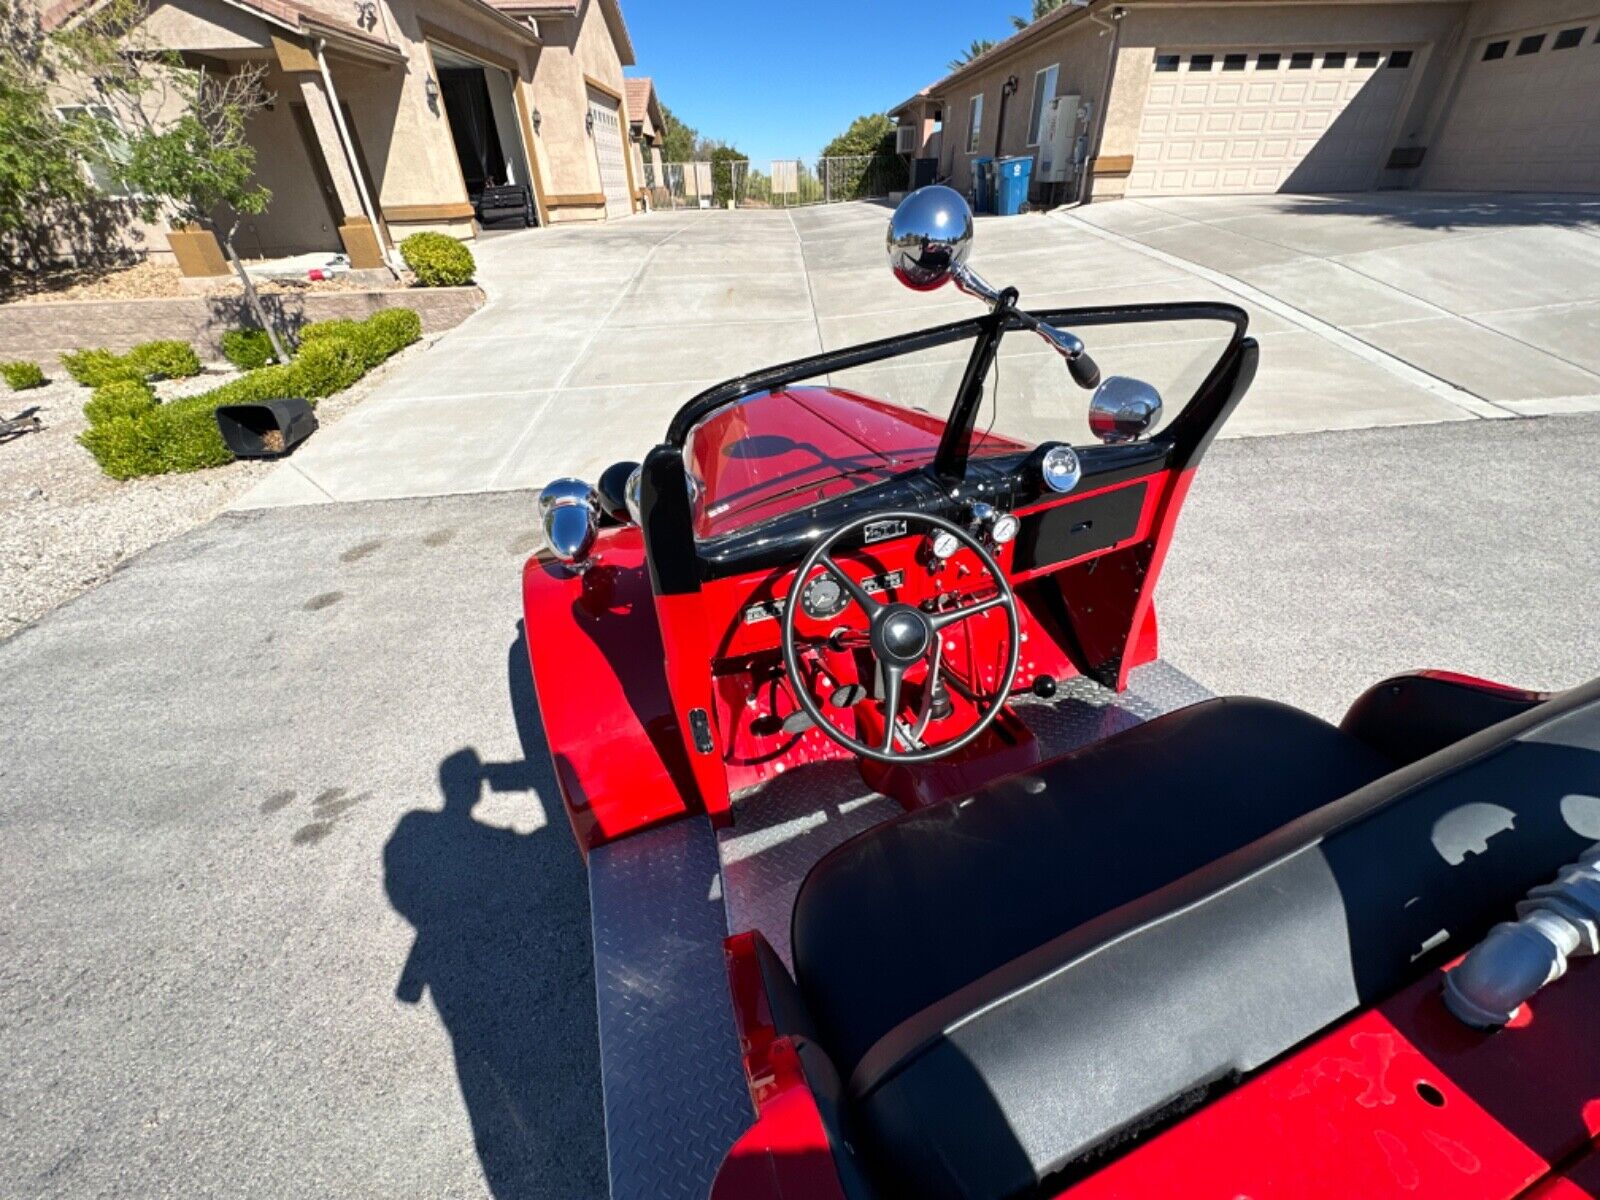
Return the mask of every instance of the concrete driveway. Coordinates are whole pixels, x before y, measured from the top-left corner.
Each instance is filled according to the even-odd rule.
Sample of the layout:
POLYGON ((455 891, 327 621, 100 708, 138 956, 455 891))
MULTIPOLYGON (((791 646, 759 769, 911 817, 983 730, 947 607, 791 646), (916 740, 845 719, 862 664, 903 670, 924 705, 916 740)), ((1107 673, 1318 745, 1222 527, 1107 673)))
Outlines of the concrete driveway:
MULTIPOLYGON (((866 203, 782 211, 660 213, 598 228, 541 230, 491 237, 477 248, 488 305, 438 341, 352 415, 320 434, 242 501, 242 507, 475 492, 539 486, 557 475, 593 476, 617 458, 642 457, 680 403, 713 382, 769 364, 974 313, 975 303, 951 292, 916 295, 894 283, 883 262, 884 207, 866 203)), ((1017 285, 1033 306, 1222 298, 1245 304, 1264 352, 1258 381, 1225 437, 1593 410, 1600 402, 1600 200, 1390 194, 1358 197, 1267 197, 1118 202, 1044 216, 980 219, 973 262, 991 281, 1017 285)), ((1063 380, 1058 401, 1063 411, 1082 404, 1063 380)))

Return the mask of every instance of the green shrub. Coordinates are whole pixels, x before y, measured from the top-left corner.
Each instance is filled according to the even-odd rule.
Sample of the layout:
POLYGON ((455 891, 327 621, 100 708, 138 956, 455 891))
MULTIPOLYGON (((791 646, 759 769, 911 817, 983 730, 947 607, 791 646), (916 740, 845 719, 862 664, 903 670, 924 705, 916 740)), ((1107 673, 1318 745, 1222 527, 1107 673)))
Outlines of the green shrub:
POLYGON ((214 415, 219 403, 213 392, 163 404, 146 415, 142 420, 156 446, 159 470, 163 472, 184 472, 222 465, 232 460, 233 456, 224 443, 214 415))
POLYGON ((122 356, 102 348, 93 348, 61 354, 61 363, 68 373, 79 385, 97 388, 103 384, 120 380, 141 379, 140 372, 122 356))
POLYGON ((381 310, 369 317, 364 324, 383 347, 385 358, 412 344, 420 339, 422 332, 421 318, 414 310, 402 308, 381 310))
POLYGON ((361 378, 369 367, 363 352, 354 341, 343 338, 327 337, 303 345, 290 366, 291 378, 295 390, 293 394, 314 400, 341 391, 361 378))
POLYGON ((20 391, 42 386, 46 381, 43 371, 37 364, 27 361, 0 362, 0 375, 11 390, 20 391))
POLYGON ((298 333, 299 346, 302 351, 310 345, 340 342, 349 346, 361 360, 365 370, 377 365, 385 356, 372 333, 365 324, 351 319, 337 318, 309 324, 301 328, 298 333))
POLYGON ((145 383, 135 380, 116 380, 97 387, 82 409, 92 425, 99 425, 113 419, 124 417, 138 418, 157 405, 153 390, 145 383))
POLYGON ((228 362, 242 370, 250 371, 266 366, 275 358, 270 338, 264 329, 241 329, 224 332, 221 341, 222 351, 228 362))
POLYGON ((124 357, 124 362, 145 381, 164 379, 189 378, 200 373, 201 365, 196 353, 190 345, 180 340, 157 340, 134 346, 124 357))
POLYGON ((163 472, 158 443, 145 418, 119 415, 94 425, 81 434, 78 440, 95 458, 106 475, 121 480, 163 472))
POLYGON ((412 271, 423 286, 460 286, 471 282, 475 272, 475 262, 469 249, 458 240, 445 234, 433 232, 418 232, 401 241, 400 251, 407 267, 412 271))
POLYGON ((292 365, 270 365, 241 376, 206 393, 216 406, 224 405, 257 403, 299 395, 296 376, 292 365))

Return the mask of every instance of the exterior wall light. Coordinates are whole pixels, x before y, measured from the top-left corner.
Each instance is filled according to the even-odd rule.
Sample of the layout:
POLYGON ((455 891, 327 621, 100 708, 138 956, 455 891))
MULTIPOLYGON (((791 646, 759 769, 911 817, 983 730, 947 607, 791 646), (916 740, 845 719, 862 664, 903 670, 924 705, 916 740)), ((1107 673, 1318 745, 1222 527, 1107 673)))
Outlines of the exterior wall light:
POLYGON ((592 135, 594 127, 594 113, 591 111, 586 114, 585 123, 585 127, 587 132, 592 135))
POLYGON ((542 114, 536 106, 531 113, 531 122, 535 133, 538 134, 542 124, 542 114))
POLYGON ((430 109, 437 110, 440 94, 439 86, 435 78, 430 74, 425 77, 424 87, 426 99, 430 109))

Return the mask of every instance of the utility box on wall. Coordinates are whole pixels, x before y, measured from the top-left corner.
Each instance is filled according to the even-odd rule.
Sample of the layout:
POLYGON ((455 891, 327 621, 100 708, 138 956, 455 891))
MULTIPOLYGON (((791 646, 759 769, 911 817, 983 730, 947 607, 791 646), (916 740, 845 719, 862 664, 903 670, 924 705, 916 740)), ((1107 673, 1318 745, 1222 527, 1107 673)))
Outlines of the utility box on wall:
POLYGON ((1057 96, 1046 107, 1040 138, 1038 183, 1060 183, 1070 181, 1074 176, 1075 150, 1079 120, 1080 99, 1076 94, 1057 96))

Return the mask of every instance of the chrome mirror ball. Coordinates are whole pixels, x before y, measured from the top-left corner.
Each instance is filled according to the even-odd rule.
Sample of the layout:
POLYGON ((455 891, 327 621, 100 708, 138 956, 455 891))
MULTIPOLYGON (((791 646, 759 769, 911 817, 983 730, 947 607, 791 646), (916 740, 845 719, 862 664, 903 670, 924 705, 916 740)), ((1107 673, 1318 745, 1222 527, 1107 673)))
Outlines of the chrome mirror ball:
POLYGON ((1148 433, 1160 418, 1163 403, 1159 393, 1152 385, 1129 377, 1113 376, 1105 379, 1096 389, 1090 403, 1088 420, 1091 432, 1104 443, 1115 444, 1133 441, 1148 433))
POLYGON ((950 187, 932 184, 912 192, 896 208, 889 225, 887 243, 889 261, 896 278, 907 287, 920 291, 933 290, 945 284, 965 264, 971 248, 974 227, 972 213, 964 198, 950 187))
POLYGON ((541 492, 538 500, 546 543, 557 558, 581 571, 585 566, 598 534, 599 498, 594 488, 580 479, 563 478, 550 482, 541 492))

